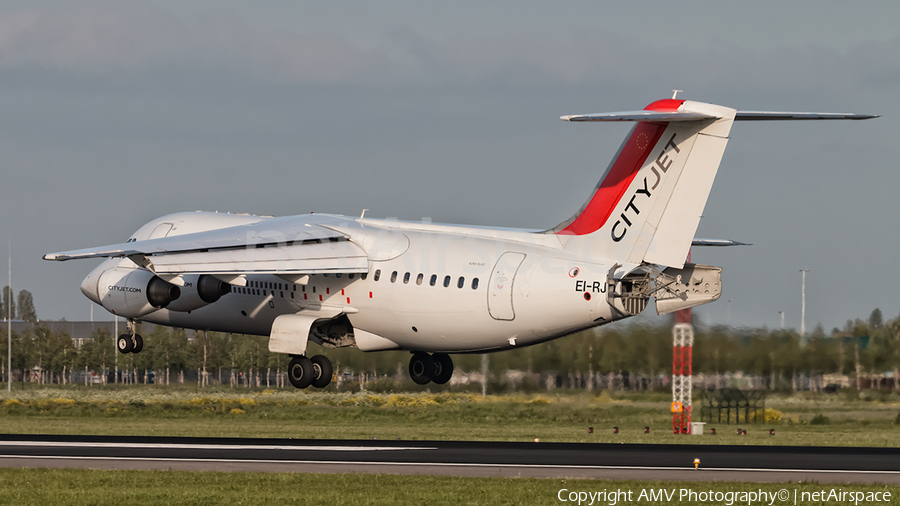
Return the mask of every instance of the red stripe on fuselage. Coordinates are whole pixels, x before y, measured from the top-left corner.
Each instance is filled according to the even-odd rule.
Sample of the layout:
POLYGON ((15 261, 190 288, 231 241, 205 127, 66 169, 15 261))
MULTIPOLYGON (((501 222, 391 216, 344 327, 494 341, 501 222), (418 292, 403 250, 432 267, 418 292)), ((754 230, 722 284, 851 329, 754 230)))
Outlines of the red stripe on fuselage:
MULTIPOLYGON (((659 140, 669 123, 660 123, 640 122, 635 128, 623 147, 619 156, 587 205, 572 223, 557 233, 568 235, 583 235, 593 233, 604 225, 659 140)), ((648 109, 657 104, 655 101, 648 109)))

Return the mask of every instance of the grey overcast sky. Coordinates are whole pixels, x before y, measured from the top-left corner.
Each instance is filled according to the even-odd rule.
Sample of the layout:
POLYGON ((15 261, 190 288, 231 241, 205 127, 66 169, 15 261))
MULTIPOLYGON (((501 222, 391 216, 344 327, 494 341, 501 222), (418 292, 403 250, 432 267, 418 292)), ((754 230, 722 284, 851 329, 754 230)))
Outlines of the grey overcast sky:
MULTIPOLYGON (((693 261, 725 267, 723 299, 696 311, 704 322, 777 327, 784 310, 788 327, 800 327, 800 268, 807 268, 807 326, 841 327, 848 318, 865 318, 878 306, 888 319, 900 313, 898 258, 900 99, 900 5, 897 1, 539 2, 535 1, 373 2, 149 2, 109 1, 51 2, 30 0, 0 4, 0 237, 12 242, 13 287, 32 290, 41 319, 88 319, 90 304, 77 287, 96 261, 51 263, 40 260, 43 253, 120 242, 146 221, 171 212, 197 209, 280 215, 321 212, 355 215, 367 207, 370 216, 526 228, 551 227, 570 216, 588 196, 629 128, 624 125, 563 123, 559 115, 638 109, 681 88, 680 97, 743 109, 877 113, 885 117, 863 122, 738 123, 735 127, 697 236, 750 241, 751 247, 694 250, 693 261)), ((111 317, 98 307, 95 319, 111 317)))

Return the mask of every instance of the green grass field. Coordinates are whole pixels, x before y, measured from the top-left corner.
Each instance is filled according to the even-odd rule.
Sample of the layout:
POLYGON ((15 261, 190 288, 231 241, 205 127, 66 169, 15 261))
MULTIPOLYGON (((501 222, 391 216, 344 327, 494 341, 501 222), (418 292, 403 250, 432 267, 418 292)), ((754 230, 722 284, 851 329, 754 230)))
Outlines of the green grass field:
MULTIPOLYGON (((900 487, 876 485, 757 484, 728 482, 704 483, 507 478, 466 478, 419 476, 331 474, 185 472, 179 471, 113 471, 34 469, 0 469, 0 503, 19 506, 61 504, 121 505, 126 504, 204 505, 337 504, 344 506, 417 504, 440 505, 515 505, 578 504, 578 493, 631 492, 630 500, 623 496, 601 502, 595 499, 594 504, 728 504, 726 493, 732 493, 732 504, 770 504, 769 499, 750 501, 751 496, 738 495, 763 492, 770 494, 785 489, 792 499, 774 504, 792 503, 795 488, 800 500, 804 495, 822 491, 840 493, 891 494, 889 503, 897 504, 900 487), (649 492, 662 489, 671 494, 672 500, 649 500, 649 492), (691 496, 684 492, 723 494, 722 500, 702 501, 702 496, 691 496)), ((853 504, 853 500, 833 501, 806 501, 798 500, 797 504, 853 504)), ((880 504, 863 499, 859 504, 880 504)))
MULTIPOLYGON (((900 398, 864 394, 771 396, 767 401, 770 419, 766 424, 743 425, 749 435, 737 437, 734 425, 713 424, 704 436, 672 435, 668 395, 659 393, 621 394, 502 395, 485 397, 456 393, 334 393, 241 389, 201 390, 183 387, 92 387, 40 388, 0 393, 0 433, 370 439, 442 440, 551 441, 589 442, 894 446, 900 444, 900 398), (642 434, 644 425, 652 427, 649 435, 642 434), (707 435, 713 425, 720 434, 707 435), (619 435, 613 435, 612 426, 619 426, 619 435), (769 427, 777 430, 774 437, 768 435, 769 427)), ((154 471, 118 471, 31 469, 0 469, 0 504, 28 505, 67 504, 228 504, 330 504, 353 505, 408 504, 578 504, 559 500, 574 492, 632 491, 632 500, 595 500, 594 504, 728 504, 728 499, 705 502, 694 497, 661 501, 640 498, 641 491, 665 489, 680 495, 682 490, 740 493, 790 491, 891 492, 893 504, 900 495, 900 487, 847 485, 657 482, 505 478, 465 478, 422 476, 154 471)), ((853 501, 800 501, 796 504, 847 504, 853 501)), ((732 495, 733 504, 749 504, 747 497, 732 495)), ((752 504, 770 504, 757 498, 752 504)))
POLYGON ((900 446, 900 400, 829 394, 770 397, 767 402, 769 420, 762 424, 740 424, 749 434, 736 436, 736 425, 708 424, 704 436, 672 435, 668 396, 661 394, 618 394, 520 395, 482 396, 470 394, 442 393, 388 394, 226 389, 220 391, 156 387, 130 388, 89 388, 37 389, 0 394, 0 422, 5 433, 253 437, 341 439, 470 440, 591 442, 788 445, 900 446), (718 428, 716 437, 709 434, 711 427, 718 428), (769 428, 775 428, 776 436, 769 436, 769 428), (645 426, 650 426, 650 434, 642 433, 645 426), (613 434, 613 426, 619 427, 619 434, 613 434))

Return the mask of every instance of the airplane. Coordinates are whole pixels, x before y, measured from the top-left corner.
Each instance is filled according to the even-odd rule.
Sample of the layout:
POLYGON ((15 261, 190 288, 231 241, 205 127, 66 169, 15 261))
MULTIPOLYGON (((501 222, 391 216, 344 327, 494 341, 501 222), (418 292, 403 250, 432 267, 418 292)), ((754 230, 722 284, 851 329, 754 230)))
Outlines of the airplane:
POLYGON ((269 336, 269 351, 291 355, 287 376, 295 388, 326 387, 334 374, 331 362, 323 355, 308 356, 310 341, 326 348, 354 346, 362 351, 405 350, 412 353, 408 372, 415 384, 446 384, 454 370, 450 354, 495 352, 532 345, 641 314, 653 297, 658 315, 713 302, 722 294, 721 268, 685 262, 692 245, 729 246, 734 241, 693 239, 735 121, 871 119, 878 115, 749 111, 675 98, 661 99, 638 111, 561 116, 567 122, 635 122, 589 199, 571 218, 550 229, 492 228, 367 218, 319 213, 280 217, 198 211, 169 214, 143 225, 124 243, 44 255, 45 260, 105 258, 81 283, 81 292, 111 313, 127 319, 129 331, 116 339, 121 353, 140 353, 144 342, 136 330, 140 321, 188 329, 269 336))

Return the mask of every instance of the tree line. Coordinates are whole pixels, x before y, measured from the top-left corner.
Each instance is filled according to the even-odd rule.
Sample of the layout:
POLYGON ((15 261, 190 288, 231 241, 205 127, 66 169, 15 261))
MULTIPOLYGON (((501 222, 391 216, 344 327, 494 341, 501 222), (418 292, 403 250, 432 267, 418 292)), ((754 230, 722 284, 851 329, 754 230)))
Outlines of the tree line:
MULTIPOLYGON (((87 380, 90 372, 99 374, 103 381, 147 383, 164 383, 196 381, 201 385, 283 386, 288 356, 268 352, 268 337, 197 331, 191 340, 183 330, 159 326, 144 336, 144 350, 139 354, 118 355, 108 329, 100 328, 78 348, 68 335, 39 324, 14 337, 12 362, 15 380, 44 383, 66 383, 87 380)), ((783 387, 799 375, 810 377, 826 374, 845 375, 855 380, 856 388, 900 388, 897 371, 900 366, 900 317, 883 323, 878 309, 867 320, 848 320, 843 329, 834 328, 828 335, 819 325, 803 343, 797 331, 760 328, 736 328, 720 325, 696 327, 693 354, 693 373, 711 375, 740 372, 765 378, 767 388, 783 387)), ((541 387, 556 378, 557 386, 581 387, 603 374, 649 379, 641 388, 664 388, 672 369, 672 322, 662 317, 654 322, 596 328, 542 344, 488 355, 491 374, 496 377, 507 371, 519 371, 541 387), (576 383, 572 378, 591 378, 576 383)), ((390 377, 400 382, 406 375, 409 352, 364 353, 352 348, 323 349, 311 344, 310 354, 326 354, 334 363, 336 374, 353 379, 390 377)), ((455 367, 459 373, 481 371, 481 358, 477 354, 454 355, 455 367)), ((6 346, 0 346, 3 378, 6 374, 6 346)))
POLYGON ((21 290, 15 299, 12 290, 8 285, 3 287, 0 299, 0 319, 5 320, 14 320, 18 319, 28 322, 38 322, 32 294, 27 290, 21 290))

